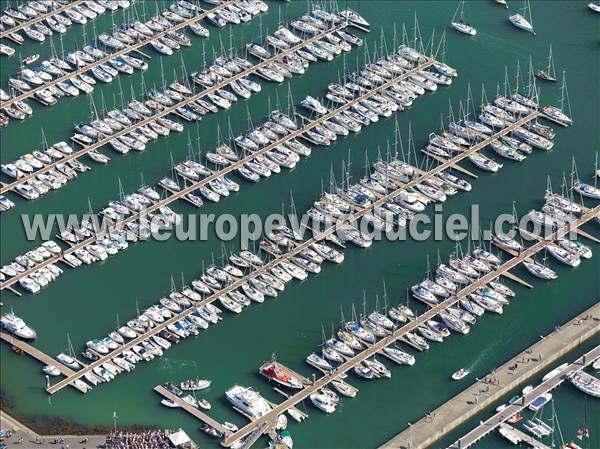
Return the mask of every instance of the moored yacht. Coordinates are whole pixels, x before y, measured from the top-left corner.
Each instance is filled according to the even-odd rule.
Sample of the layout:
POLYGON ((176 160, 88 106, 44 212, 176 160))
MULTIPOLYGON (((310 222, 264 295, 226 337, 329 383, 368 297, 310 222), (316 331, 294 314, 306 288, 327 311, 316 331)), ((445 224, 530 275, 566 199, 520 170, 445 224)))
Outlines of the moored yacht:
POLYGON ((17 316, 12 313, 8 313, 1 316, 0 319, 0 328, 6 332, 11 334, 23 340, 27 341, 31 341, 37 339, 37 335, 35 330, 26 324, 24 320, 17 316))
POLYGON ((291 372, 276 361, 272 361, 264 364, 259 368, 259 373, 266 378, 273 381, 278 384, 293 389, 300 389, 304 387, 301 380, 291 372))
POLYGON ((225 394, 228 400, 237 408, 254 419, 258 419, 271 411, 271 407, 267 401, 257 392, 252 389, 238 385, 235 385, 227 390, 225 394))

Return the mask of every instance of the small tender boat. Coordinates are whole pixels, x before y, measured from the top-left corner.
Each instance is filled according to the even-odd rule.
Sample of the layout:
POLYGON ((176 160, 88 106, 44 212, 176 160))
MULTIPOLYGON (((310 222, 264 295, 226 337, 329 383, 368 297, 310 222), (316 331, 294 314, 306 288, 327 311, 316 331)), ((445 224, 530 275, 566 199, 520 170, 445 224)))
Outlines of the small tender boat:
POLYGON ((211 384, 211 380, 195 379, 191 379, 180 382, 180 389, 183 391, 195 391, 204 389, 209 388, 211 384))
POLYGON ((460 380, 467 376, 470 373, 469 370, 467 370, 463 368, 462 368, 451 375, 452 379, 456 381, 460 380))

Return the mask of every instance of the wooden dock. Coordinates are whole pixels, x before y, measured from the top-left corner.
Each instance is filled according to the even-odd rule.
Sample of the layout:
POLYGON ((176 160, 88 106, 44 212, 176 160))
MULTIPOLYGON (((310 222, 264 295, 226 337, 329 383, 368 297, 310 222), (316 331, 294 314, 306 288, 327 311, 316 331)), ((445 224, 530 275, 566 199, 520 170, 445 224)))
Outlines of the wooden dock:
POLYGON ((225 435, 229 435, 231 432, 220 423, 197 408, 189 404, 159 384, 153 390, 165 398, 179 405, 178 406, 201 421, 209 425, 225 435))
MULTIPOLYGON (((4 194, 9 191, 12 191, 16 186, 36 177, 37 175, 45 173, 53 169, 57 163, 64 163, 68 161, 77 159, 108 144, 113 140, 119 137, 129 133, 149 123, 173 113, 179 108, 187 106, 191 103, 203 98, 212 93, 227 86, 238 79, 243 78, 255 73, 258 69, 267 65, 280 58, 296 51, 304 46, 322 38, 326 35, 338 30, 344 29, 348 25, 342 24, 321 32, 318 34, 309 38, 287 50, 277 53, 270 59, 261 61, 254 65, 216 84, 211 87, 205 88, 199 92, 185 98, 181 101, 172 106, 166 107, 156 112, 153 116, 145 117, 140 121, 134 123, 130 126, 116 132, 109 136, 104 136, 99 140, 78 150, 67 156, 30 173, 22 177, 0 187, 0 194, 4 194)), ((69 77, 79 72, 69 72, 69 77)), ((213 9, 222 8, 224 4, 213 9)), ((109 59, 113 58, 115 54, 111 54, 109 59)), ((12 102, 21 97, 16 97, 12 102)), ((87 71, 82 69, 82 72, 87 71)))
MULTIPOLYGON (((159 207, 167 206, 179 199, 185 198, 187 194, 192 192, 205 185, 232 172, 247 162, 283 144, 300 136, 326 120, 350 108, 353 103, 341 106, 318 118, 307 123, 301 128, 254 152, 234 163, 221 169, 198 181, 191 183, 177 192, 166 189, 172 194, 141 212, 147 214, 156 211, 159 207)), ((372 90, 358 97, 354 101, 358 101, 369 98, 394 84, 427 67, 436 62, 428 59, 428 61, 372 90)), ((49 264, 64 260, 61 255, 52 257, 41 263, 19 274, 0 283, 0 290, 15 284, 23 277, 49 264)), ((66 249, 63 254, 70 254, 92 243, 106 235, 107 230, 102 230, 95 235, 76 244, 69 243, 70 248, 66 249)), ((119 225, 123 226, 140 218, 141 213, 135 212, 123 219, 119 225)), ((2 187, 7 189, 14 188, 17 182, 2 187)), ((379 194, 380 199, 385 198, 379 194)), ((26 178, 20 178, 20 182, 26 178)))
MULTIPOLYGON (((600 331, 600 304, 596 304, 578 315, 553 332, 504 363, 482 379, 470 385, 464 390, 425 416, 379 447, 379 449, 397 449, 402 448, 423 449, 430 447, 437 441, 469 420, 482 411, 495 404, 515 389, 540 373, 561 357, 577 347, 600 331), (485 382, 493 377, 499 379, 497 383, 485 382), (542 361, 537 358, 539 353, 543 354, 542 361)), ((508 408, 498 413, 494 412, 498 417, 503 416, 503 420, 494 421, 494 426, 486 424, 478 431, 477 436, 485 429, 487 435, 509 417, 516 413, 524 406, 521 402, 521 406, 514 404, 515 410, 508 408)), ((526 397, 525 407, 544 391, 536 389, 532 394, 526 397)), ((463 437, 460 444, 462 449, 466 448, 468 440, 463 437)), ((593 362, 593 356, 588 356, 585 364, 593 362)), ((459 448, 458 440, 450 447, 459 448)), ((579 369, 583 367, 575 363, 572 367, 579 369)), ((594 350, 600 356, 600 347, 594 350)), ((556 379, 561 380, 563 372, 556 379)))
MULTIPOLYGON (((273 409, 270 413, 239 430, 224 440, 223 445, 229 446, 239 439, 243 438, 249 434, 264 421, 273 419, 272 415, 277 416, 306 399, 310 395, 347 372, 355 366, 379 352, 385 347, 399 340, 408 332, 414 331, 417 327, 422 325, 450 306, 455 305, 460 299, 465 297, 519 264, 526 258, 543 248, 544 242, 539 242, 524 250, 520 255, 505 262, 496 269, 476 280, 439 304, 431 308, 393 332, 374 343, 365 350, 348 359, 332 372, 319 378, 309 387, 303 389, 273 409)), ((600 211, 600 206, 586 212, 577 222, 578 227, 595 217, 600 211)), ((556 230, 555 238, 559 238, 569 231, 566 226, 556 230)))
MULTIPOLYGON (((14 337, 4 332, 0 332, 0 338, 15 348, 46 365, 50 365, 54 366, 65 376, 71 376, 76 372, 67 367, 53 358, 24 341, 14 337)), ((84 393, 85 391, 74 384, 73 386, 84 393)))
POLYGON ((54 9, 49 12, 43 14, 39 14, 35 17, 28 20, 17 23, 14 27, 5 27, 4 31, 0 31, 0 39, 6 38, 9 34, 21 31, 26 28, 42 21, 49 17, 53 16, 80 4, 84 3, 84 0, 74 0, 66 4, 54 9))
POLYGON ((508 271, 505 271, 502 276, 507 278, 524 286, 528 288, 533 288, 533 285, 527 282, 521 278, 515 275, 508 271))
POLYGON ((516 434, 522 441, 530 446, 535 449, 551 449, 550 447, 529 435, 514 427, 508 424, 504 423, 505 424, 501 424, 501 427, 505 427, 516 434))
MULTIPOLYGON (((145 46, 150 44, 152 40, 162 37, 171 32, 177 31, 191 24, 201 21, 209 14, 213 12, 217 12, 232 3, 234 3, 234 0, 225 0, 223 3, 209 10, 203 11, 199 14, 180 23, 174 25, 163 31, 154 33, 151 37, 145 37, 141 40, 120 50, 115 51, 111 53, 107 53, 104 57, 76 70, 55 78, 51 81, 38 87, 25 91, 18 95, 0 103, 0 107, 8 107, 16 101, 22 101, 32 97, 40 91, 56 85, 61 82, 68 80, 76 75, 83 74, 102 64, 106 64, 111 60, 120 56, 139 50, 145 46)), ((67 9, 75 4, 82 3, 82 0, 77 0, 64 9, 67 9)))
MULTIPOLYGON (((309 416, 308 414, 302 411, 295 407, 291 407, 288 411, 293 410, 297 415, 301 417, 301 420, 306 420, 309 416)), ((274 391, 280 394, 287 399, 291 396, 287 393, 280 389, 276 387, 275 386, 274 391)), ((273 405, 275 404, 270 404, 273 405)))

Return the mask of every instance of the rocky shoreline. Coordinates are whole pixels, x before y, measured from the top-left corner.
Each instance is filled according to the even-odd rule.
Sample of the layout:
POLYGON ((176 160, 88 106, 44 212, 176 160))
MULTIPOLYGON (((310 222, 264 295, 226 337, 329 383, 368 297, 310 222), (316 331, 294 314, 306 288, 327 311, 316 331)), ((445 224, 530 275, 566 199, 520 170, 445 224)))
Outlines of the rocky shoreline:
MULTIPOLYGON (((100 436, 109 434, 114 428, 109 425, 88 425, 55 417, 41 415, 25 416, 15 412, 12 401, 0 390, 0 408, 5 413, 37 433, 41 436, 83 435, 88 436, 96 435, 100 436)), ((134 425, 132 426, 118 427, 122 432, 138 432, 157 428, 152 426, 134 425)))

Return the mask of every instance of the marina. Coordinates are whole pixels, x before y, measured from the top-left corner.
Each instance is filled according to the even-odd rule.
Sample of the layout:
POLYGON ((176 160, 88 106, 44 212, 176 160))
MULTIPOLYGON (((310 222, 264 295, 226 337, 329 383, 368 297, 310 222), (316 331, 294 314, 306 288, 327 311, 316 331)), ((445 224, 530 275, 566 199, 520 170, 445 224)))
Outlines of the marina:
POLYGON ((237 73, 221 82, 216 84, 211 87, 207 87, 200 92, 186 97, 172 106, 166 106, 154 114, 134 123, 130 126, 116 132, 109 136, 104 136, 96 142, 92 143, 61 158, 59 162, 54 162, 23 176, 8 184, 0 186, 0 194, 3 194, 14 189, 18 186, 39 175, 47 173, 55 167, 57 163, 64 163, 78 159, 78 158, 103 147, 115 139, 129 133, 177 111, 178 109, 204 98, 214 93, 233 82, 246 77, 267 66, 277 59, 292 53, 334 31, 342 29, 347 25, 340 26, 323 31, 321 31, 315 36, 311 37, 287 50, 282 51, 268 59, 263 59, 258 63, 237 73))
POLYGON ((19 101, 23 101, 32 98, 36 93, 69 80, 83 73, 91 72, 95 68, 105 64, 114 59, 130 53, 140 52, 142 48, 150 44, 151 41, 158 39, 168 34, 179 30, 201 21, 211 14, 215 13, 231 4, 235 3, 235 0, 226 0, 226 1, 209 10, 203 11, 191 18, 186 19, 182 22, 174 24, 163 31, 157 31, 153 36, 145 37, 141 40, 123 48, 106 54, 100 58, 82 67, 58 77, 49 82, 37 87, 27 90, 23 90, 19 94, 4 101, 0 102, 0 107, 6 108, 19 101))
MULTIPOLYGON (((274 417, 285 412, 287 408, 297 405, 313 393, 319 390, 371 356, 401 338, 408 333, 437 315, 440 311, 454 304, 464 297, 475 291, 479 287, 494 279, 540 249, 541 242, 533 246, 534 250, 530 253, 515 257, 460 291, 454 296, 438 305, 434 306, 428 311, 417 317, 408 324, 395 331, 372 345, 368 345, 367 349, 355 356, 347 359, 332 372, 313 382, 311 386, 305 387, 302 391, 291 396, 281 404, 274 407, 272 411, 225 439, 223 444, 227 446, 255 431, 257 427, 262 427, 263 423, 274 422, 274 417)), ((598 330, 592 321, 592 329, 588 327, 584 337, 580 338, 569 339, 570 344, 566 344, 551 360, 555 359, 565 353, 576 344, 596 334, 598 330)), ((596 353, 600 348, 596 348, 595 352, 586 355, 589 365, 600 353, 596 353)), ((551 380, 562 382, 560 374, 567 371, 562 370, 552 375, 551 380)), ((560 238, 566 229, 564 228, 557 231, 556 238, 560 238)), ((581 318, 577 317, 572 323, 581 324, 581 318)), ((594 214, 587 217, 582 217, 585 222, 594 214)), ((585 315, 589 315, 589 309, 585 315)), ((594 307, 592 314, 596 311, 594 307)), ((553 342, 556 344, 556 337, 553 342)), ((552 384, 552 388, 557 385, 552 384)), ((533 375, 536 371, 529 375, 533 375)))
MULTIPOLYGON (((481 411, 486 409, 508 393, 534 376, 542 372, 554 362, 582 343, 598 334, 597 321, 600 308, 594 306, 565 323, 556 331, 515 356, 484 377, 498 377, 499 384, 487 384, 491 390, 482 395, 482 382, 475 382, 444 404, 432 411, 430 415, 435 417, 436 430, 432 431, 432 422, 429 416, 421 418, 396 436, 380 446, 382 448, 396 448, 405 447, 424 448, 429 447, 443 436, 467 421, 481 411), (521 362, 533 354, 545 354, 544 359, 525 364, 521 362), (518 369, 511 369, 516 363, 518 369)), ((510 409, 504 409, 480 427, 470 433, 468 438, 462 437, 450 446, 455 448, 472 446, 477 440, 494 431, 499 426, 541 394, 554 388, 564 381, 559 374, 568 371, 563 369, 545 383, 539 386, 536 392, 527 397, 525 404, 519 403, 510 405, 510 409)), ((582 364, 583 358, 574 361, 571 366, 578 370, 583 368, 593 361, 598 349, 597 347, 594 352, 586 357, 586 363, 582 364)))
MULTIPOLYGON (((126 0, 90 0, 68 4, 99 15, 38 42, 36 31, 55 26, 51 16, 19 31, 24 45, 12 46, 11 14, 69 6, 52 0, 32 0, 4 6, 0 14, 2 41, 2 167, 1 180, 2 260, 0 268, 2 428, 31 429, 37 444, 67 443, 73 447, 191 444, 196 447, 358 448, 377 447, 436 447, 500 449, 513 444, 560 448, 595 447, 599 387, 597 274, 600 213, 595 135, 597 116, 590 80, 596 79, 590 45, 598 16, 591 7, 563 2, 453 2, 432 9, 419 2, 288 2, 273 0, 159 0, 154 5, 126 0), (100 52, 89 65, 48 80, 61 101, 44 106, 44 89, 19 101, 18 80, 29 82, 50 59, 72 60, 97 45, 100 52), (159 39, 141 32, 155 21, 170 27, 159 39), (261 223, 249 237, 243 232, 247 216, 261 223), (139 64, 128 77, 127 57, 139 64), (103 66, 118 72, 110 83, 103 66), (262 12, 245 14, 260 3, 262 12), (393 16, 413 23, 395 24, 393 16)), ((2 436, 9 446, 29 436, 13 429, 2 436)))
POLYGON ((46 19, 49 17, 53 16, 73 7, 84 3, 84 0, 74 0, 51 10, 44 14, 39 14, 35 17, 18 23, 11 27, 7 27, 4 31, 0 31, 0 39, 5 38, 11 33, 16 33, 22 30, 46 19))
MULTIPOLYGON (((267 145, 251 153, 245 157, 207 176, 200 181, 194 182, 178 191, 167 189, 171 194, 142 211, 146 214, 151 213, 161 208, 169 205, 178 199, 184 198, 196 190, 242 167, 248 162, 286 143, 304 135, 325 121, 349 109, 357 102, 367 99, 405 79, 415 73, 433 64, 433 62, 429 60, 415 68, 380 86, 359 96, 354 100, 332 110, 313 120, 306 121, 302 127, 267 145)), ((9 287, 32 272, 47 265, 64 259, 65 255, 72 254, 79 249, 83 248, 98 239, 103 237, 107 231, 101 231, 94 236, 76 244, 70 243, 70 247, 63 252, 62 256, 57 256, 49 259, 40 264, 13 277, 0 284, 0 290, 9 287)), ((121 221, 123 226, 140 218, 141 212, 135 212, 121 221)), ((532 114, 527 120, 531 120, 538 115, 532 114)), ((526 123, 525 119, 518 124, 526 123)), ((23 178, 15 183, 24 181, 23 178)), ((95 148, 94 144, 91 149, 95 148)))
MULTIPOLYGON (((352 220, 360 218, 369 211, 381 206, 386 202, 394 199, 408 188, 419 186, 423 181, 436 176, 446 170, 459 167, 459 162, 471 157, 483 149, 507 135, 515 129, 518 129, 541 116, 541 111, 531 111, 525 116, 509 124, 493 134, 482 139, 450 158, 440 163, 429 171, 405 183, 398 189, 385 195, 375 194, 379 198, 373 204, 371 208, 360 210, 352 216, 352 220)), ((162 207, 167 206, 175 200, 185 196, 234 170, 238 169, 254 158, 298 136, 302 136, 322 122, 352 107, 356 103, 353 101, 323 115, 317 120, 305 122, 304 127, 288 134, 274 143, 270 143, 266 146, 243 159, 193 184, 178 191, 170 190, 171 195, 159 201, 145 209, 144 213, 150 213, 162 207)), ((10 287, 22 278, 27 276, 31 273, 68 256, 100 239, 111 230, 100 230, 96 235, 75 244, 68 241, 70 247, 61 254, 50 258, 8 279, 0 284, 0 289, 10 287)), ((136 212, 122 220, 122 224, 126 224, 139 218, 142 212, 136 212)), ((377 94, 380 90, 376 89, 359 96, 355 101, 361 101, 377 94)), ((403 79, 393 79, 382 85, 381 88, 388 88, 403 79)), ((432 65, 434 61, 426 61, 424 64, 432 65)), ((409 71, 405 76, 412 76, 413 71, 409 71)), ((414 71, 421 70, 420 66, 414 69, 414 71)), ((325 233, 323 237, 329 235, 325 233)))
MULTIPOLYGON (((473 292, 490 281, 495 279, 502 274, 543 248, 545 242, 539 242, 522 252, 520 256, 514 257, 493 271, 483 276, 448 299, 431 308, 408 323, 375 343, 337 367, 335 371, 318 379, 309 387, 304 389, 279 405, 261 419, 254 421, 225 439, 223 445, 228 446, 251 433, 257 425, 274 420, 274 417, 286 411, 289 407, 294 406, 342 375, 357 365, 396 341, 422 324, 433 318, 441 311, 457 303, 460 299, 473 292)), ((600 346, 586 357, 587 365, 600 355, 600 346)), ((550 382, 543 387, 549 389, 549 385, 555 386, 562 381, 561 376, 557 375, 550 379, 550 382)), ((584 223, 599 213, 600 207, 586 216, 582 216, 582 221, 579 223, 584 223)), ((558 239, 567 230, 564 228, 557 231, 556 236, 558 239)), ((590 335, 597 334, 598 328, 594 324, 590 335)), ((582 363, 575 362, 578 366, 582 363)), ((531 400, 538 396, 532 396, 531 400)), ((478 435, 477 440, 482 436, 478 435)))
MULTIPOLYGON (((573 229, 577 228, 598 216, 600 211, 600 205, 583 213, 574 223, 566 224, 554 232, 549 240, 542 240, 523 250, 518 254, 491 271, 475 280, 454 295, 435 305, 431 305, 430 309, 403 327, 371 346, 367 350, 343 363, 346 369, 339 372, 344 373, 362 361, 405 335, 450 306, 456 304, 463 298, 479 289, 521 263, 528 260, 537 253, 544 249, 551 241, 560 239, 573 229), (348 364, 352 359, 354 363, 348 364)), ((196 311, 196 308, 188 308, 139 335, 71 375, 47 388, 48 394, 54 394, 79 379, 87 373, 127 351, 196 311)), ((310 248, 313 244, 324 240, 326 236, 336 230, 334 225, 314 237, 297 245, 289 251, 261 266, 256 267, 249 275, 236 279, 228 285, 196 303, 196 307, 203 307, 216 301, 222 296, 231 292, 244 285, 248 280, 265 273, 283 262, 290 260, 298 254, 310 248)), ((364 210, 355 213, 353 218, 366 212, 364 210)))

